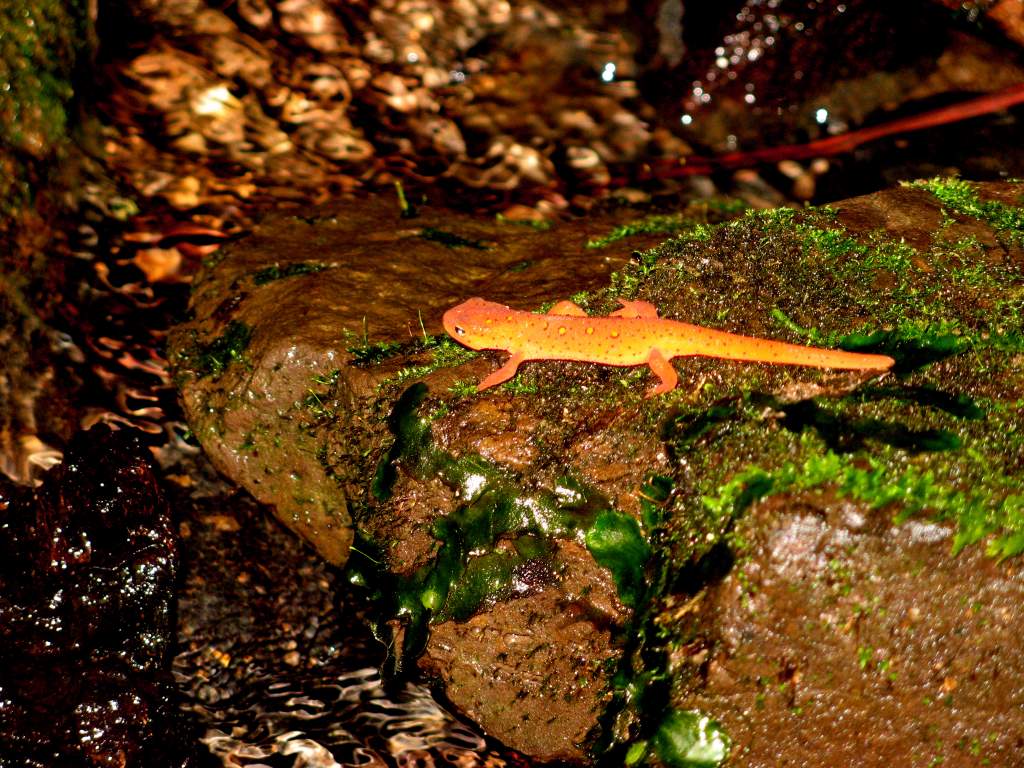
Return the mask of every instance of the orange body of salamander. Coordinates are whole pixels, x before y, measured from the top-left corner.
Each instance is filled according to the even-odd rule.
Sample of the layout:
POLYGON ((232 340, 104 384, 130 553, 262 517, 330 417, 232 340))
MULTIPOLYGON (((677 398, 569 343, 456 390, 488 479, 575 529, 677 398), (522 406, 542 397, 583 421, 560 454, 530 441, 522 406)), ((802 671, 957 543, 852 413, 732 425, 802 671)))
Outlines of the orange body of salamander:
POLYGON ((855 353, 804 346, 728 333, 658 317, 656 307, 643 301, 621 301, 622 308, 606 317, 591 317, 571 301, 558 302, 546 315, 517 310, 479 298, 472 298, 446 311, 443 318, 444 330, 458 342, 473 349, 505 350, 511 355, 507 362, 480 382, 477 390, 489 388, 512 378, 522 362, 534 360, 560 360, 592 362, 617 366, 648 365, 660 382, 649 391, 650 396, 673 390, 679 377, 669 360, 679 356, 704 356, 727 359, 839 369, 886 370, 895 363, 889 356, 855 353))

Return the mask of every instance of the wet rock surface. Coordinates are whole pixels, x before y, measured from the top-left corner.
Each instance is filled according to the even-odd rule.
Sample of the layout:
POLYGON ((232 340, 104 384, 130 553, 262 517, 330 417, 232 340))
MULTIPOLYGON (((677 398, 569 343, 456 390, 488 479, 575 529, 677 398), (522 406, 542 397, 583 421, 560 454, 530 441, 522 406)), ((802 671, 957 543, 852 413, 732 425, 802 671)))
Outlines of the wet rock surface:
POLYGON ((689 701, 720 718, 736 744, 733 764, 747 766, 790 766, 925 764, 940 759, 953 765, 1017 765, 1024 750, 1024 683, 1018 627, 1024 583, 1019 563, 998 564, 975 548, 950 558, 951 527, 917 520, 893 527, 891 516, 820 495, 780 496, 755 506, 736 532, 748 542, 733 573, 707 593, 696 620, 704 627, 713 627, 717 637, 704 664, 702 684, 689 701))
POLYGON ((515 599, 498 600, 464 621, 443 621, 433 628, 418 665, 428 676, 440 682, 445 690, 455 693, 457 707, 489 733, 540 761, 580 759, 579 745, 584 745, 608 701, 608 668, 618 657, 613 632, 622 625, 623 613, 615 604, 614 587, 609 577, 582 548, 573 543, 563 543, 558 554, 545 565, 554 584, 544 589, 522 589, 515 599))
MULTIPOLYGON (((385 303, 387 288, 408 296, 402 277, 378 280, 382 293, 372 297, 358 267, 351 281, 328 280, 330 300, 319 298, 316 281, 345 275, 340 267, 288 272, 308 257, 274 264, 279 291, 256 301, 256 275, 268 268, 241 244, 197 286, 196 319, 175 336, 186 406, 217 466, 260 494, 243 468, 272 455, 274 473, 305 472, 310 456, 317 457, 327 499, 344 499, 354 524, 313 531, 278 507, 278 516, 330 557, 320 538, 359 534, 347 570, 353 583, 367 587, 377 607, 369 619, 388 648, 391 673, 421 669, 440 683, 447 698, 498 738, 537 757, 582 761, 592 754, 679 763, 695 740, 695 708, 722 720, 735 743, 732 765, 804 760, 806 744, 834 743, 836 761, 876 710, 874 698, 831 688, 829 665, 872 678, 864 685, 899 686, 876 678, 898 662, 905 689, 885 688, 890 717, 925 728, 895 727, 885 745, 892 762, 918 758, 936 713, 920 694, 931 682, 962 609, 946 600, 926 601, 937 614, 919 636, 892 638, 897 614, 914 594, 956 580, 960 561, 985 564, 955 589, 1012 625, 1020 572, 992 560, 1018 555, 1024 545, 1020 503, 1020 273, 1023 262, 1018 186, 933 181, 838 203, 833 209, 760 213, 714 228, 697 221, 658 249, 640 252, 604 287, 576 297, 592 314, 607 314, 620 298, 651 301, 667 316, 735 332, 891 354, 898 363, 889 377, 694 359, 679 360, 680 387, 663 398, 644 399, 648 372, 576 363, 532 362, 505 386, 476 395, 472 385, 496 366, 500 353, 469 356, 444 339, 408 340, 413 304, 366 316, 366 336, 347 349, 288 342, 308 297, 313 340, 363 322, 342 310, 385 303), (851 661, 846 621, 824 622, 820 641, 832 649, 811 663, 800 611, 832 599, 820 593, 800 606, 783 602, 781 586, 812 577, 788 555, 760 564, 749 578, 765 579, 766 615, 793 609, 795 619, 762 624, 740 610, 760 593, 736 597, 746 567, 776 551, 837 548, 839 540, 864 542, 862 556, 844 550, 832 558, 864 578, 853 582, 880 605, 851 661), (759 708, 762 671, 779 665, 773 649, 792 649, 791 677, 820 672, 812 697, 843 718, 807 717, 791 740, 764 741, 774 729, 795 727, 790 704, 759 708), (195 350, 209 352, 233 321, 252 329, 239 354, 203 376, 195 350), (871 521, 863 531, 831 532, 834 505, 848 521, 871 521), (262 349, 299 350, 293 376, 284 351, 261 357, 262 349), (259 413, 262 400, 292 405, 259 413), (274 439, 261 445, 255 418, 274 439), (914 569, 909 552, 935 567, 914 569), (316 399, 300 403, 312 380, 316 399)), ((422 279, 423 325, 429 335, 444 307, 427 300, 432 291, 453 301, 474 293, 527 306, 573 293, 564 272, 490 269, 477 249, 463 244, 443 280, 422 279)), ((1007 756, 1020 712, 995 713, 978 685, 942 733, 955 740, 994 717, 1008 740, 993 740, 993 761, 1007 756)), ((991 634, 991 670, 1019 650, 1001 629, 991 634)), ((484 242, 487 234, 449 221, 445 231, 484 242)), ((952 670, 939 685, 959 686, 961 672, 952 670)), ((600 286, 609 268, 602 263, 589 286, 600 286)), ((513 265, 535 261, 517 252, 513 265)))
POLYGON ((81 434, 70 443, 63 465, 50 471, 36 492, 4 482, 0 491, 0 556, 0 653, 4 660, 0 674, 0 764, 7 766, 190 765, 190 732, 179 717, 169 667, 174 631, 174 588, 178 561, 176 540, 168 508, 153 473, 136 442, 104 427, 81 434))
MULTIPOLYGON (((394 375, 412 362, 429 363, 429 349, 366 368, 353 364, 363 348, 398 339, 408 346, 426 331, 437 332, 443 310, 471 292, 499 297, 525 306, 590 285, 596 289, 625 258, 585 247, 591 237, 607 233, 610 223, 585 222, 557 238, 521 225, 485 225, 447 212, 403 222, 391 202, 377 202, 325 220, 281 218, 236 247, 198 282, 192 302, 197 321, 177 331, 171 343, 180 369, 186 412, 216 466, 265 501, 276 505, 278 517, 336 564, 345 560, 352 530, 345 515, 351 503, 362 510, 371 496, 366 480, 392 436, 377 414, 378 385, 395 392, 394 375), (196 370, 202 353, 238 323, 252 329, 237 361, 225 356, 223 372, 196 370), (306 503, 296 504, 295 484, 301 484, 306 503), (454 245, 438 242, 439 232, 457 238, 454 245), (393 302, 394 291, 408 297, 405 304, 393 302), (365 446, 353 455, 354 436, 365 446), (317 509, 339 510, 318 516, 317 509), (308 501, 319 496, 319 508, 308 501)), ((459 703, 486 723, 490 733, 545 757, 580 757, 579 747, 601 709, 613 647, 612 630, 625 617, 610 580, 578 542, 565 542, 557 552, 524 558, 513 552, 520 594, 531 601, 499 602, 475 623, 491 626, 487 637, 462 622, 447 622, 447 632, 432 634, 422 663, 483 704, 459 703), (493 702, 508 698, 514 719, 493 711, 493 702), (493 632, 515 639, 505 652, 491 641, 493 632), (496 663, 509 668, 504 680, 494 680, 489 672, 496 663), (566 654, 563 640, 575 650, 566 654)), ((459 495, 442 483, 424 487, 400 471, 393 489, 395 504, 374 513, 366 531, 396 544, 387 561, 398 572, 409 575, 430 562, 436 547, 430 526, 460 505, 459 495)), ((451 430, 447 450, 483 452, 484 457, 528 471, 539 455, 515 440, 515 413, 506 430, 495 430, 496 413, 476 414, 477 429, 451 430), (524 452, 518 459, 507 454, 508 447, 524 452)), ((580 427, 565 419, 560 440, 566 442, 580 427)), ((434 381, 456 383, 444 368, 433 374, 434 381)))

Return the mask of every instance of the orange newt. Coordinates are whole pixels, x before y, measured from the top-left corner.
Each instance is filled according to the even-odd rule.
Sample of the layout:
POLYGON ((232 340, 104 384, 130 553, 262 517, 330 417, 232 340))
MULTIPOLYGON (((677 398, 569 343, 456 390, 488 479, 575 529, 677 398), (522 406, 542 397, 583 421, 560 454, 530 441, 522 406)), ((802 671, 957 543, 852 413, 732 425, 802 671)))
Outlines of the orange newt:
POLYGON ((673 390, 679 377, 669 360, 678 356, 706 356, 727 359, 829 368, 885 371, 895 363, 892 357, 810 347, 728 333, 658 317, 657 309, 647 301, 620 301, 622 308, 605 317, 590 317, 572 301, 560 301, 546 314, 535 314, 473 297, 447 311, 443 317, 444 329, 456 341, 473 349, 505 350, 512 354, 505 363, 478 384, 478 392, 511 379, 525 360, 563 360, 591 362, 617 366, 648 365, 660 382, 647 393, 652 396, 673 390))

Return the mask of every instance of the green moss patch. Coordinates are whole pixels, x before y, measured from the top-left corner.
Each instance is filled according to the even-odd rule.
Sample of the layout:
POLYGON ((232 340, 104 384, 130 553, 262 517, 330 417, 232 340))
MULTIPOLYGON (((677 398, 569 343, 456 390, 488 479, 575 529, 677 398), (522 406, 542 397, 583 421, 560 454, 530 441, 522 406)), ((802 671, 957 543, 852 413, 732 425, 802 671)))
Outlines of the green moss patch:
POLYGON ((437 243, 449 248, 454 248, 465 247, 480 250, 486 250, 490 247, 483 241, 465 237, 456 233, 432 227, 425 227, 417 234, 420 238, 437 243))
POLYGON ((189 369, 199 378, 210 376, 217 377, 223 374, 229 365, 239 362, 246 363, 245 352, 251 339, 252 328, 240 321, 234 320, 227 324, 221 335, 209 342, 203 343, 194 338, 190 345, 178 351, 174 363, 177 368, 189 369))
MULTIPOLYGON (((425 377, 439 369, 458 366, 476 357, 478 353, 461 346, 444 334, 431 336, 424 333, 423 338, 410 341, 398 342, 389 341, 354 345, 346 349, 353 357, 353 364, 363 367, 377 365, 391 358, 402 356, 409 362, 392 375, 381 382, 378 388, 383 391, 393 391, 411 382, 425 377)), ((469 394, 476 391, 473 385, 460 394, 469 394)))
POLYGON ((664 234, 668 235, 686 231, 701 225, 697 222, 680 214, 653 214, 616 227, 606 235, 589 240, 586 247, 594 249, 603 248, 620 241, 638 235, 664 234))
POLYGON ((253 282, 257 285, 263 285, 277 280, 300 275, 314 274, 327 269, 328 265, 317 262, 293 262, 282 267, 276 264, 259 270, 253 275, 253 282))
POLYGON ((674 456, 699 468, 695 485, 680 497, 675 519, 692 521, 678 536, 680 554, 693 554, 693 521, 706 533, 721 533, 755 501, 778 493, 823 492, 863 502, 873 509, 892 509, 897 522, 919 514, 955 525, 953 553, 968 545, 987 540, 987 552, 1000 558, 1022 553, 1024 527, 1018 469, 1024 456, 1019 424, 1024 415, 1020 402, 996 406, 991 401, 978 403, 931 388, 893 387, 864 389, 842 398, 820 398, 785 404, 757 394, 710 407, 679 412, 666 426, 667 441, 674 456), (759 463, 736 467, 746 455, 760 455, 759 463))
MULTIPOLYGON (((948 243, 936 232, 936 246, 924 254, 877 231, 866 238, 852 237, 828 209, 759 211, 692 241, 683 236, 643 254, 618 282, 619 292, 651 301, 681 319, 728 330, 735 312, 745 312, 742 330, 763 326, 765 335, 822 346, 885 353, 897 359, 896 376, 844 396, 782 402, 763 393, 788 377, 784 371, 756 366, 740 367, 730 379, 732 395, 710 389, 663 424, 663 436, 675 459, 691 468, 689 486, 678 496, 672 516, 678 556, 687 561, 708 548, 702 541, 716 542, 752 501, 770 494, 825 489, 881 509, 891 507, 897 519, 922 514, 956 526, 955 550, 983 540, 993 557, 1020 553, 1024 525, 1017 493, 1024 456, 1019 393, 1024 392, 1024 375, 1017 359, 1024 351, 1024 277, 1013 263, 987 259, 976 241, 948 243)), ((977 216, 1009 237, 1022 233, 1019 209, 979 202, 971 184, 933 181, 926 186, 966 215, 977 216)))
POLYGON ((936 177, 932 179, 913 182, 908 185, 913 188, 926 190, 935 196, 944 207, 959 214, 983 221, 1017 245, 1024 245, 1024 208, 1011 206, 992 200, 984 201, 980 199, 974 185, 961 179, 936 177))
POLYGON ((715 198, 707 201, 694 202, 683 212, 649 214, 613 228, 608 234, 589 240, 586 247, 594 249, 603 248, 623 240, 643 235, 671 235, 687 233, 692 237, 700 237, 709 231, 709 225, 734 218, 748 209, 747 203, 741 200, 732 198, 715 198))
POLYGON ((478 353, 461 346, 445 335, 426 337, 422 342, 417 344, 417 350, 427 355, 428 359, 422 363, 410 365, 400 369, 394 377, 383 382, 380 388, 401 386, 410 381, 424 377, 439 369, 458 366, 476 357, 478 353))

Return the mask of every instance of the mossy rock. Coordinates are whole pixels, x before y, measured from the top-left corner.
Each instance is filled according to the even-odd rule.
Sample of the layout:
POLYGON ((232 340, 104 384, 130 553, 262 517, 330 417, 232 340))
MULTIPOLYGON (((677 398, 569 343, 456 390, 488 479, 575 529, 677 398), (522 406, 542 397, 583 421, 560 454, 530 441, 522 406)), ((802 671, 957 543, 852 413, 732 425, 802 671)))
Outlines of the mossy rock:
MULTIPOLYGON (((477 394, 473 385, 501 362, 501 353, 465 354, 443 337, 402 343, 398 335, 373 340, 318 382, 305 452, 317 457, 326 478, 343 479, 357 537, 348 569, 352 582, 369 587, 377 602, 376 630, 389 646, 393 674, 419 666, 437 678, 449 698, 499 738, 540 758, 681 765, 721 758, 728 741, 713 719, 748 747, 733 752, 734 765, 759 764, 741 724, 708 682, 714 658, 735 659, 719 595, 742 595, 750 564, 776 569, 765 532, 796 515, 868 521, 877 563, 848 562, 850 571, 867 576, 881 567, 909 593, 926 585, 907 559, 913 546, 932 572, 955 579, 957 556, 988 564, 982 582, 1019 590, 1019 572, 994 570, 1024 550, 1024 506, 1021 502, 1024 280, 1019 206, 1024 185, 936 181, 910 185, 821 209, 758 211, 715 227, 696 223, 654 249, 637 251, 605 288, 560 288, 593 314, 607 314, 622 298, 650 301, 662 316, 754 336, 891 355, 898 363, 885 375, 768 366, 698 357, 675 360, 681 385, 668 395, 646 399, 649 372, 581 363, 533 362, 506 385, 477 394), (353 371, 374 384, 352 401, 353 371), (899 538, 914 525, 930 526, 924 539, 899 538)), ((910 728, 889 752, 893 761, 914 758, 922 748, 910 728)), ((499 298, 511 303, 517 278, 536 296, 528 272, 504 272, 499 298)), ((816 720, 800 737, 828 753, 827 718, 816 720)), ((840 703, 854 723, 871 703, 855 697, 840 703)), ((222 376, 253 380, 229 353, 222 376)), ((224 331, 232 304, 221 295, 215 326, 224 331)), ((916 656, 902 661, 918 680, 929 660, 916 656)), ((757 695, 743 679, 734 688, 752 708, 757 695)), ((277 464, 286 472, 293 452, 287 439, 277 464)), ((463 253, 450 261, 453 272, 469 268, 463 253)), ((953 720, 937 725, 949 739, 958 729, 953 720)), ((214 351, 215 333, 192 349, 214 351)), ((288 279, 323 279, 321 271, 288 279)), ((469 227, 465 239, 487 240, 469 227)))
POLYGON ((36 164, 47 161, 67 139, 69 122, 68 115, 73 95, 72 77, 80 57, 85 51, 90 37, 85 2, 10 0, 0 7, 0 99, 0 176, 0 215, 7 216, 15 212, 14 206, 24 204, 32 195, 31 183, 38 183, 36 164))

